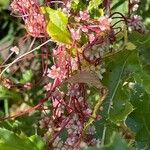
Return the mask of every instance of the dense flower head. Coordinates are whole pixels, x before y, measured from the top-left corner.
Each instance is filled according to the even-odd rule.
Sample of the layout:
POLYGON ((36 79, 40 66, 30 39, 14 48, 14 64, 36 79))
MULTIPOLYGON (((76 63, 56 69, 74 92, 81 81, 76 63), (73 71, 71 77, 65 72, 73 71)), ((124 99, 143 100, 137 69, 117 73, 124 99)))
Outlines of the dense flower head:
MULTIPOLYGON (((48 2, 47 6, 51 8, 48 4, 54 3, 63 4, 59 9, 57 18, 56 17, 54 23, 52 30, 53 34, 56 29, 56 36, 52 37, 52 39, 56 38, 54 46, 50 55, 52 56, 51 63, 47 62, 47 68, 43 76, 46 74, 48 78, 48 83, 44 84, 45 92, 49 93, 47 101, 51 103, 47 108, 50 112, 46 117, 42 117, 39 123, 41 129, 46 128, 46 136, 52 134, 55 135, 47 140, 53 148, 53 150, 79 150, 81 143, 90 146, 96 145, 99 141, 93 136, 96 134, 96 130, 93 124, 89 124, 85 131, 86 125, 91 118, 97 120, 102 118, 98 111, 101 107, 100 105, 98 109, 94 107, 96 101, 92 102, 89 101, 90 94, 96 89, 99 93, 98 96, 106 98, 107 93, 100 92, 105 89, 100 80, 104 79, 102 74, 106 71, 104 61, 105 56, 119 52, 115 49, 119 43, 116 39, 119 32, 123 33, 124 29, 119 23, 124 22, 125 26, 130 27, 134 30, 144 33, 144 28, 141 17, 134 14, 139 6, 139 0, 131 0, 129 5, 132 14, 124 15, 119 12, 115 12, 110 15, 109 13, 105 12, 97 17, 92 17, 91 13, 88 9, 82 9, 76 12, 72 10, 70 1, 68 2, 56 1, 48 2), (59 30, 61 34, 64 33, 64 37, 70 38, 71 43, 59 43, 59 30), (67 135, 66 139, 62 139, 60 136, 65 129, 67 135), (89 73, 86 77, 80 74, 85 71, 89 73), (90 77, 90 73, 95 76, 90 77), (114 48, 114 53, 112 52, 112 48, 114 48), (62 17, 58 17, 60 13, 62 17), (58 28, 60 24, 62 28, 58 28), (62 13, 66 13, 63 16, 62 13), (62 31, 64 28, 65 32, 62 31), (118 43, 115 45, 114 42, 118 43), (58 19, 58 22, 55 21, 58 19)), ((40 6, 37 0, 12 0, 11 7, 12 11, 20 15, 24 21, 27 30, 29 34, 35 37, 46 37, 45 32, 47 27, 44 15, 40 12, 40 6)), ((17 48, 15 47, 10 50, 13 52, 17 52, 17 48)), ((29 82, 26 87, 26 88, 30 87, 29 82)), ((47 53, 49 52, 49 47, 47 53)))
POLYGON ((29 34, 35 37, 39 37, 44 35, 45 33, 46 23, 44 17, 45 16, 41 13, 39 5, 37 1, 35 0, 13 0, 10 6, 12 10, 12 12, 17 13, 21 16, 25 23, 25 26, 29 34))
POLYGON ((140 0, 131 0, 130 3, 130 9, 134 12, 135 10, 136 12, 139 7, 140 0))
POLYGON ((141 16, 135 15, 132 16, 132 17, 128 19, 128 23, 131 28, 132 29, 139 32, 144 33, 146 30, 144 24, 143 24, 141 16))
POLYGON ((62 70, 61 69, 60 67, 56 67, 54 64, 51 68, 52 69, 48 69, 47 76, 53 79, 57 79, 57 78, 61 80, 65 78, 66 77, 66 73, 62 70))
POLYGON ((72 39, 77 40, 79 40, 81 35, 80 32, 80 28, 76 29, 78 30, 70 29, 70 30, 72 37, 72 39))
POLYGON ((109 16, 103 16, 99 18, 99 27, 101 31, 109 31, 111 29, 111 25, 112 19, 110 18, 107 17, 109 16))
POLYGON ((80 16, 79 19, 86 21, 88 21, 90 18, 89 12, 87 10, 85 11, 81 11, 79 12, 80 16))

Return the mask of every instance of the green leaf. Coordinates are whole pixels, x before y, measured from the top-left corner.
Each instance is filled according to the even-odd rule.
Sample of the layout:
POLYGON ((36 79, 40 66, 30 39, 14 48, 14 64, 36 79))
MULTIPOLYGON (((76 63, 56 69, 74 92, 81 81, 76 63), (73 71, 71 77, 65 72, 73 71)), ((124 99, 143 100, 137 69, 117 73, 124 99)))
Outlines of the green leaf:
POLYGON ((146 34, 144 34, 144 35, 137 32, 133 32, 129 37, 129 40, 137 46, 137 50, 139 51, 141 59, 145 65, 150 66, 150 60, 149 62, 150 54, 150 43, 149 45, 150 41, 150 33, 146 34))
POLYGON ((132 50, 136 49, 136 47, 132 42, 128 42, 126 45, 126 49, 128 50, 132 50))
POLYGON ((45 144, 41 138, 37 135, 34 135, 29 138, 36 146, 37 146, 39 150, 44 150, 45 144))
POLYGON ((70 34, 67 28, 68 18, 63 12, 49 8, 50 7, 42 7, 41 9, 43 13, 43 14, 47 14, 48 18, 48 20, 47 31, 50 37, 57 42, 63 43, 66 44, 71 44, 72 41, 71 38, 70 34))
POLYGON ((88 148, 85 150, 132 150, 132 148, 128 145, 124 139, 119 136, 120 135, 114 132, 111 137, 110 140, 109 144, 106 145, 100 148, 94 147, 96 148, 92 147, 94 148, 88 148))
POLYGON ((21 98, 21 97, 20 93, 19 93, 12 89, 11 90, 4 87, 5 86, 0 85, 0 98, 3 99, 9 99, 20 100, 21 98))
POLYGON ((88 10, 97 9, 98 9, 99 5, 102 4, 102 0, 91 0, 89 3, 88 10))
POLYGON ((73 12, 78 13, 79 11, 87 9, 87 7, 88 1, 75 0, 71 0, 71 5, 72 11, 75 11, 73 12))
POLYGON ((142 35, 136 32, 135 32, 129 37, 130 39, 130 41, 134 42, 137 46, 136 50, 137 49, 139 51, 140 55, 139 59, 140 63, 139 65, 140 67, 139 72, 134 75, 134 80, 138 83, 143 85, 147 93, 148 92, 150 95, 150 69, 149 71, 150 63, 150 59, 149 61, 150 55, 150 34, 148 34, 142 35))
POLYGON ((103 105, 103 113, 102 118, 107 121, 105 121, 103 133, 102 133, 101 137, 103 137, 104 143, 108 143, 108 140, 111 135, 113 131, 115 131, 119 129, 120 125, 125 125, 125 122, 128 116, 134 109, 131 103, 130 102, 130 96, 128 93, 128 89, 125 88, 126 82, 128 82, 128 78, 134 80, 134 74, 136 74, 140 69, 139 62, 138 58, 139 59, 137 51, 133 51, 123 50, 113 55, 105 60, 106 64, 106 73, 104 74, 104 78, 103 83, 107 88, 108 86, 108 92, 109 92, 104 104, 103 105))
POLYGON ((0 0, 0 9, 2 7, 4 9, 8 8, 9 4, 9 0, 5 0, 4 2, 4 0, 0 0))
POLYGON ((110 143, 107 145, 101 148, 101 150, 131 150, 132 148, 128 145, 124 139, 119 136, 119 134, 115 133, 113 133, 112 137, 110 139, 110 143))
POLYGON ((21 137, 10 131, 3 128, 0 128, 0 150, 43 150, 39 148, 36 144, 37 143, 33 143, 30 139, 26 137, 22 137, 21 135, 21 137))
POLYGON ((150 94, 150 83, 149 85, 150 81, 150 74, 147 73, 146 70, 142 69, 144 70, 141 70, 141 72, 137 74, 136 73, 134 77, 136 82, 144 86, 144 87, 146 91, 146 92, 150 94))
POLYGON ((128 12, 128 1, 122 0, 117 1, 119 0, 113 0, 112 3, 112 8, 114 11, 114 12, 118 11, 116 12, 122 12, 123 14, 127 14, 128 12))
MULTIPOLYGON (((116 124, 120 123, 121 122, 125 122, 126 119, 129 113, 130 114, 133 110, 132 105, 130 104, 128 95, 127 95, 125 90, 123 87, 125 80, 128 76, 128 74, 125 74, 125 71, 128 65, 128 62, 132 56, 133 55, 135 55, 129 51, 123 51, 114 56, 113 57, 113 58, 106 60, 107 67, 106 68, 107 71, 105 75, 104 73, 105 78, 104 79, 104 83, 108 88, 109 93, 107 98, 106 101, 108 103, 109 100, 109 106, 107 105, 107 107, 105 109, 107 110, 108 118, 116 124)), ((128 72, 129 74, 131 73, 129 72, 128 72)))
POLYGON ((135 133, 136 145, 137 149, 143 149, 145 148, 146 150, 150 149, 150 118, 149 120, 150 112, 150 96, 145 90, 142 86, 136 83, 132 83, 132 86, 130 86, 130 98, 131 102, 135 109, 129 116, 128 121, 127 119, 127 124, 135 133))
POLYGON ((31 82, 32 78, 33 78, 33 74, 32 70, 27 70, 27 71, 23 73, 22 78, 20 82, 23 83, 31 82))

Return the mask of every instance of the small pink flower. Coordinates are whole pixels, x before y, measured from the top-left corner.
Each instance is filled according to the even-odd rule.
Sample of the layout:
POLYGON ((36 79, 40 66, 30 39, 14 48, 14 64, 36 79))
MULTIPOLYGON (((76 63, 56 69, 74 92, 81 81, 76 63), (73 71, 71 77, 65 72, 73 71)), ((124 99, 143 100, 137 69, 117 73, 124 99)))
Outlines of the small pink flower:
POLYGON ((89 13, 86 9, 86 11, 81 11, 79 12, 80 16, 80 19, 86 21, 88 21, 90 17, 89 13))
POLYGON ((26 82, 28 83, 24 84, 24 88, 27 88, 25 89, 30 90, 32 88, 32 84, 30 82, 26 82))
POLYGON ((92 34, 89 34, 89 40, 91 44, 93 42, 95 38, 94 34, 90 33, 92 34))
POLYGON ((50 83, 48 83, 48 84, 44 86, 44 87, 46 91, 50 91, 51 89, 52 84, 50 83))
POLYGON ((47 76, 53 79, 60 79, 61 82, 65 77, 66 79, 66 71, 65 70, 61 70, 61 68, 60 67, 56 67, 54 64, 51 68, 52 69, 48 69, 47 74, 48 72, 47 76))
POLYGON ((103 16, 99 18, 99 27, 101 31, 106 31, 111 29, 111 23, 112 19, 111 19, 106 16, 103 16))
POLYGON ((77 40, 81 39, 80 38, 80 28, 79 28, 76 30, 72 28, 70 30, 72 37, 72 39, 77 40))
POLYGON ((88 32, 88 28, 85 26, 81 26, 81 29, 82 31, 87 33, 88 32))
POLYGON ((3 84, 6 88, 10 89, 12 85, 10 80, 9 79, 5 79, 3 84))
POLYGON ((135 4, 132 9, 133 11, 137 11, 139 7, 139 5, 137 4, 135 4))
POLYGON ((13 0, 10 6, 13 13, 16 13, 20 15, 24 21, 26 30, 28 31, 28 33, 34 37, 40 37, 44 35, 45 34, 46 22, 43 14, 41 13, 40 6, 37 0, 13 0))
POLYGON ((49 68, 47 72, 48 72, 47 76, 53 79, 59 78, 61 73, 61 72, 60 68, 56 68, 56 66, 52 66, 50 71, 50 69, 49 68))

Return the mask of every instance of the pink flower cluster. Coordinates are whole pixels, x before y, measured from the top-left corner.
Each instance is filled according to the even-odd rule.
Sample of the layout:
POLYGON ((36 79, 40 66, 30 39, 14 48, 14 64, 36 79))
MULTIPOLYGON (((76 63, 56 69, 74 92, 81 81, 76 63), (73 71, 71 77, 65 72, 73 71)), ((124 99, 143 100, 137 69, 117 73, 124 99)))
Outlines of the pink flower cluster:
POLYGON ((143 24, 141 16, 135 15, 131 16, 128 20, 128 24, 131 28, 133 30, 137 31, 141 33, 145 33, 146 31, 144 24, 143 24))
POLYGON ((138 10, 139 6, 140 0, 131 0, 130 3, 130 7, 131 11, 135 12, 136 11, 138 10))
MULTIPOLYGON (((90 103, 88 97, 90 96, 91 88, 87 83, 94 83, 96 88, 100 91, 103 89, 102 85, 98 86, 99 80, 103 78, 102 75, 106 69, 102 68, 103 64, 103 57, 107 54, 111 52, 112 48, 115 44, 116 36, 122 29, 122 27, 118 27, 119 23, 120 22, 124 21, 126 25, 137 31, 143 31, 143 25, 140 17, 132 14, 132 15, 125 16, 119 12, 115 12, 110 15, 107 11, 106 14, 95 19, 90 16, 91 15, 88 10, 84 10, 74 13, 72 13, 70 0, 69 2, 54 1, 51 3, 60 3, 62 4, 67 3, 63 9, 62 5, 60 9, 68 15, 68 22, 67 27, 70 32, 72 40, 72 44, 68 45, 57 43, 52 53, 53 61, 51 66, 46 70, 44 74, 51 79, 51 82, 44 86, 48 94, 47 101, 51 102, 47 109, 51 112, 45 117, 42 116, 40 123, 40 128, 47 130, 46 134, 54 135, 49 139, 48 137, 48 144, 50 148, 52 146, 54 150, 79 150, 81 142, 85 142, 86 145, 91 146, 96 145, 97 141, 94 137, 95 131, 95 127, 90 127, 90 129, 88 125, 86 132, 85 129, 87 123, 91 117, 98 119, 99 115, 95 112, 96 108, 93 112, 98 116, 93 117, 92 109, 94 108, 92 103, 90 103), (86 70, 89 74, 90 72, 94 73, 94 77, 90 77, 88 82, 88 78, 80 74, 86 70), (62 140, 60 134, 66 130, 67 135, 66 139, 62 140), (117 20, 115 23, 115 18, 117 20), (120 30, 118 33, 118 28, 120 30)), ((36 0, 13 0, 11 7, 14 12, 20 14, 23 19, 25 23, 25 26, 29 34, 35 37, 45 36, 46 22, 44 17, 40 10, 40 6, 36 0)), ((139 2, 138 0, 132 0, 130 4, 131 13, 137 10, 139 2)), ((32 86, 28 83, 25 88, 29 88, 32 86)), ((101 96, 107 95, 107 93, 101 92, 101 96)), ((45 110, 43 105, 40 107, 45 110)), ((59 17, 56 19, 62 19, 59 17)))
POLYGON ((12 12, 17 13, 18 13, 23 20, 24 20, 26 29, 30 35, 34 36, 35 37, 39 37, 44 36, 46 27, 46 23, 43 15, 40 10, 39 5, 37 1, 38 0, 13 0, 10 6, 12 10, 12 12))

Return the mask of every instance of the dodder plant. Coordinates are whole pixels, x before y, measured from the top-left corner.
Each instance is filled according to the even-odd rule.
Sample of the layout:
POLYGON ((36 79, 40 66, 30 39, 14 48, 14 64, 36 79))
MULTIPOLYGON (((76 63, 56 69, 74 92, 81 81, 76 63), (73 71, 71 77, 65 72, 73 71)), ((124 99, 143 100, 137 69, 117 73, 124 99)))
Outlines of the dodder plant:
MULTIPOLYGON (((19 16, 23 19, 26 30, 30 36, 41 39, 46 41, 43 44, 18 58, 2 71, 1 75, 13 64, 26 55, 41 47, 49 42, 53 42, 55 46, 52 50, 51 56, 53 61, 53 65, 50 68, 48 62, 42 74, 52 79, 44 87, 47 92, 46 97, 40 101, 38 105, 18 115, 19 116, 37 109, 42 110, 41 120, 39 122, 40 129, 44 129, 45 133, 43 138, 46 140, 46 149, 53 150, 77 150, 91 146, 100 147, 103 149, 108 149, 103 147, 109 135, 113 133, 108 130, 108 135, 106 135, 107 131, 107 124, 112 124, 112 128, 118 128, 131 143, 135 146, 132 142, 134 137, 127 138, 127 134, 132 134, 125 124, 125 119, 133 110, 131 103, 125 100, 113 105, 113 98, 118 87, 119 89, 129 83, 127 82, 120 84, 121 77, 124 71, 124 68, 127 62, 127 58, 136 47, 132 42, 128 41, 128 34, 132 34, 134 32, 138 32, 142 34, 146 32, 140 16, 135 15, 140 3, 138 0, 128 0, 127 10, 124 14, 113 9, 111 0, 102 0, 81 1, 77 0, 65 1, 44 1, 42 5, 36 0, 13 0, 10 6, 13 14, 19 16), (112 72, 112 80, 110 84, 115 84, 114 89, 109 87, 105 78, 109 70, 107 70, 108 65, 112 72), (120 63, 118 60, 118 66, 122 67, 120 72, 113 70, 113 64, 117 63, 117 59, 120 59, 120 63), (110 119, 107 120, 105 115, 101 115, 102 110, 107 111, 107 115, 110 115, 110 119), (113 108, 116 104, 117 109, 121 108, 121 110, 113 114, 113 108), (44 103, 50 101, 50 105, 45 108, 44 103), (107 109, 102 103, 109 103, 107 109), (101 137, 95 136, 102 131, 101 137), (103 127, 99 126, 105 121, 106 121, 103 127), (95 125, 100 127, 95 130, 95 125), (107 63, 109 59, 114 59, 108 63, 107 63), (109 102, 105 100, 110 98, 109 102), (116 84, 115 81, 115 80, 119 80, 116 84), (111 120, 111 114, 113 117, 111 120), (114 91, 112 95, 112 90, 114 91)), ((123 145, 125 149, 132 149, 125 142, 121 140, 119 136, 113 134, 112 139, 117 140, 116 147, 115 149, 122 149, 122 147, 117 147, 118 144, 123 145)), ((127 95, 122 90, 121 96, 127 95)), ((113 142, 108 147, 113 147, 113 142)), ((17 50, 16 46, 12 51, 17 50)))

